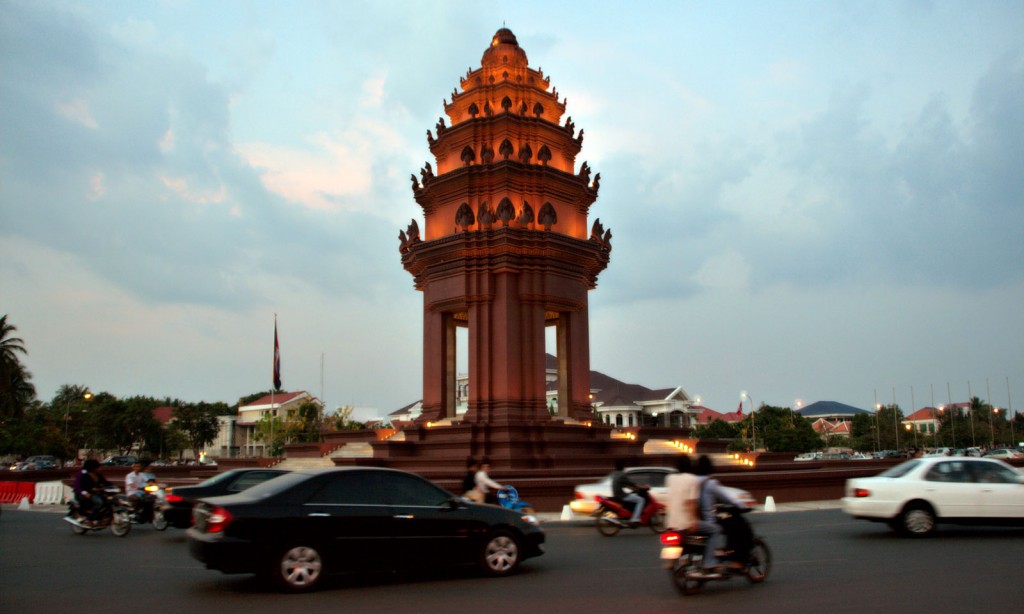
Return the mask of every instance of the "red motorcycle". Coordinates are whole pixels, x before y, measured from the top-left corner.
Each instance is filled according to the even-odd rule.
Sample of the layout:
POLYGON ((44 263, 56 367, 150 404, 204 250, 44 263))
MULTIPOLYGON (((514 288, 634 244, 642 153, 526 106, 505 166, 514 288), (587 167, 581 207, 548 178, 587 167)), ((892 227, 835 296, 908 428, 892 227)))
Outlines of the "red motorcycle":
POLYGON ((598 496, 596 500, 599 505, 593 514, 596 518, 596 528, 604 536, 614 536, 624 528, 649 527, 655 534, 660 534, 666 531, 666 515, 665 506, 654 499, 647 493, 647 489, 638 489, 636 493, 643 496, 646 501, 639 522, 635 524, 631 523, 632 507, 614 498, 598 496))

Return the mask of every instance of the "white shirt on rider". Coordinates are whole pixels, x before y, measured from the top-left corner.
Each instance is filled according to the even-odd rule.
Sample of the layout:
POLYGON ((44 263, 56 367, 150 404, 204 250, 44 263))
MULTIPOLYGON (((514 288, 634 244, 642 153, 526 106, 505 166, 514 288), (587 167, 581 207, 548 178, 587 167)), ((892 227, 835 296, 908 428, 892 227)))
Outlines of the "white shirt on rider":
POLYGON ((489 489, 500 490, 503 486, 489 477, 489 476, 485 471, 481 470, 475 474, 475 482, 477 487, 482 493, 487 494, 489 489))
POLYGON ((132 471, 125 476, 125 494, 132 494, 140 491, 144 488, 146 481, 145 475, 140 472, 132 471))
POLYGON ((697 500, 700 496, 700 480, 696 475, 688 473, 677 473, 666 476, 667 496, 666 504, 667 510, 666 522, 668 527, 679 530, 689 530, 699 519, 694 513, 697 508, 697 500))

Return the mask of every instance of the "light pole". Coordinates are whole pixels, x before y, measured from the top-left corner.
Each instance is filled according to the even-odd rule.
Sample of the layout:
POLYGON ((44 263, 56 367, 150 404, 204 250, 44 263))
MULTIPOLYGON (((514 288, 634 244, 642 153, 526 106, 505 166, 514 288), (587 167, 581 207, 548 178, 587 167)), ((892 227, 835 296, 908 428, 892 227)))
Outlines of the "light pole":
MULTIPOLYGON (((67 398, 65 405, 65 418, 64 416, 65 427, 64 431, 65 439, 67 439, 68 433, 68 425, 70 417, 69 415, 70 407, 70 403, 71 399, 67 398)), ((93 396, 91 392, 87 391, 82 395, 82 399, 87 401, 91 399, 93 396)))
POLYGON ((874 393, 875 417, 876 445, 876 452, 880 452, 880 432, 879 419, 878 417, 881 406, 878 402, 877 397, 877 389, 874 389, 874 393))
POLYGON ((968 381, 968 402, 972 439, 972 447, 976 447, 975 428, 975 424, 974 407, 973 398, 970 381, 968 381))
POLYGON ((951 426, 951 431, 953 440, 951 448, 955 449, 957 448, 957 444, 955 436, 955 419, 960 411, 952 404, 951 397, 951 391, 949 382, 947 382, 947 398, 950 410, 951 410, 950 418, 951 426))
POLYGON ((741 391, 741 399, 746 399, 750 401, 751 411, 751 445, 752 451, 756 451, 756 435, 755 412, 754 401, 747 391, 741 391))
POLYGON ((991 423, 991 443, 990 448, 995 448, 995 442, 994 437, 995 427, 994 423, 995 419, 999 412, 999 408, 994 406, 992 410, 991 423))
POLYGON ((895 389, 893 386, 892 391, 893 402, 892 407, 894 416, 894 420, 895 442, 897 451, 900 449, 899 444, 899 422, 896 407, 896 398, 895 389))

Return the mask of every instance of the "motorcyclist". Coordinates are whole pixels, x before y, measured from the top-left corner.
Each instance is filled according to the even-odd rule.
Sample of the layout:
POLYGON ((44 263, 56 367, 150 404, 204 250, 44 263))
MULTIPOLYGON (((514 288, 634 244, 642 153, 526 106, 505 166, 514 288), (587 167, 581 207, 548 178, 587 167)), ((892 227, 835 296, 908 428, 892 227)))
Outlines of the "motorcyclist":
POLYGON ((634 483, 624 471, 625 463, 624 459, 618 459, 615 464, 615 469, 611 475, 612 494, 615 499, 634 506, 630 522, 631 526, 638 526, 646 501, 645 491, 643 487, 634 483))
POLYGON ((491 467, 489 459, 485 457, 480 461, 479 468, 475 476, 475 483, 476 487, 483 495, 485 504, 500 505, 497 494, 502 488, 501 484, 490 478, 489 473, 491 467))
POLYGON ((152 515, 153 499, 146 496, 145 487, 151 482, 155 482, 155 475, 149 472, 150 460, 145 459, 132 465, 132 472, 126 475, 125 491, 132 506, 136 519, 145 523, 152 515))
POLYGON ((99 462, 95 459, 88 459, 84 462, 82 470, 77 474, 74 482, 73 490, 80 512, 84 517, 80 522, 86 526, 95 524, 105 504, 105 498, 103 492, 104 488, 110 486, 110 482, 99 472, 99 462))
MULTIPOLYGON (((742 527, 735 523, 727 523, 725 527, 719 522, 716 506, 720 504, 728 505, 744 511, 747 507, 745 503, 737 499, 724 489, 719 481, 711 477, 714 470, 713 464, 709 457, 703 455, 698 458, 696 466, 696 473, 700 480, 700 494, 699 498, 700 512, 699 531, 709 536, 705 550, 704 559, 705 574, 721 574, 725 569, 719 565, 716 551, 720 546, 720 537, 723 533, 723 528, 729 530, 729 542, 733 549, 733 553, 727 565, 730 570, 739 570, 743 568, 750 546, 750 540, 740 535, 742 527)), ((749 530, 745 520, 738 518, 741 523, 749 530)))

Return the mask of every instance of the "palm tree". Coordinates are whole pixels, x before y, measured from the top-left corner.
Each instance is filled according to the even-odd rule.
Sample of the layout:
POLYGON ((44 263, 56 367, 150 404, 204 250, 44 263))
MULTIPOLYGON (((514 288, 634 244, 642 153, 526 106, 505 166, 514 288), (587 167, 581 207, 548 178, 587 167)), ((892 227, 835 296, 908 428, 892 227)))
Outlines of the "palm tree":
POLYGON ((18 329, 7 322, 7 314, 0 318, 0 417, 9 418, 18 418, 22 416, 25 408, 35 396, 35 389, 31 382, 31 375, 22 364, 20 355, 28 355, 23 340, 11 335, 18 329))

